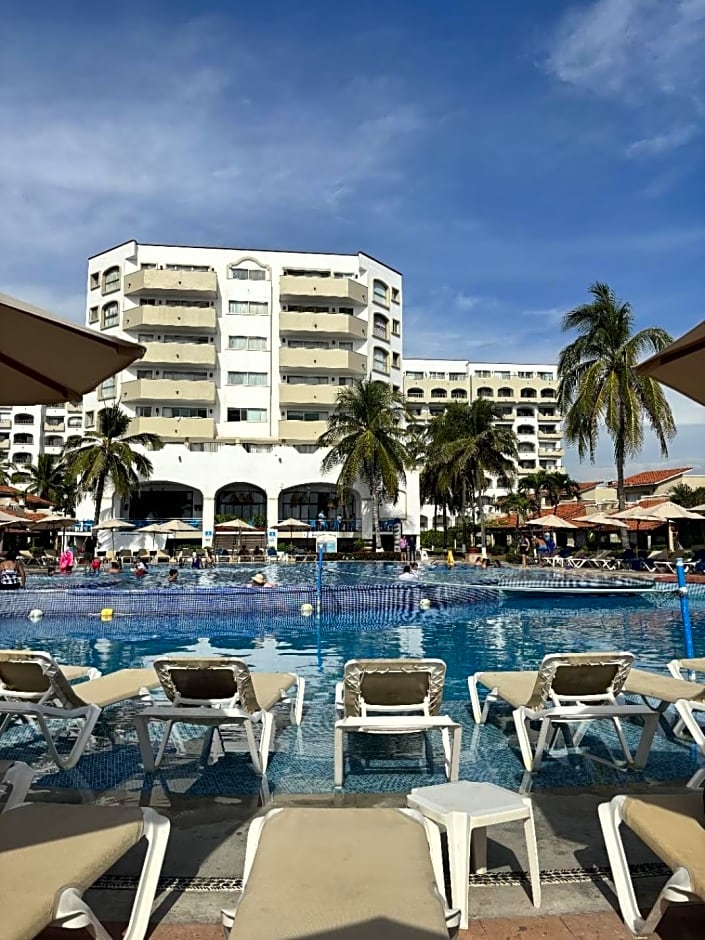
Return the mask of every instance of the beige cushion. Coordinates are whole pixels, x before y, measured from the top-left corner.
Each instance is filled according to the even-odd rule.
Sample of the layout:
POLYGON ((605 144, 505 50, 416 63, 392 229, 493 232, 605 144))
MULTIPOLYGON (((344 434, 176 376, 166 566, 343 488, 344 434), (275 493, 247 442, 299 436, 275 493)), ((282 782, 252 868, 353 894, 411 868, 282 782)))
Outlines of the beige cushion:
POLYGON ((142 814, 139 808, 54 804, 32 804, 0 815, 0 935, 7 940, 31 940, 54 919, 56 904, 63 889, 72 886, 84 891, 141 839, 143 828, 142 814))
POLYGON ((283 694, 293 687, 297 680, 295 675, 287 673, 267 673, 251 672, 251 678, 255 694, 261 708, 268 711, 281 699, 283 694))
POLYGON ((502 671, 498 672, 483 672, 478 675, 478 681, 487 688, 491 690, 496 688, 500 698, 511 704, 514 708, 527 705, 532 698, 538 675, 537 671, 502 671))
POLYGON ((705 672, 705 658, 695 657, 697 658, 682 659, 679 661, 682 667, 686 669, 701 672, 705 672))
POLYGON ((626 823, 653 852, 674 871, 679 867, 684 867, 689 871, 694 893, 705 901, 705 820, 702 792, 698 791, 675 795, 659 795, 627 798, 624 803, 624 818, 626 823))
POLYGON ((137 696, 142 688, 152 690, 160 685, 154 668, 138 668, 136 669, 125 669, 85 682, 73 687, 76 695, 87 704, 94 704, 102 708, 137 696))
POLYGON ((300 940, 339 936, 348 940, 405 940, 411 937, 448 940, 443 904, 436 893, 432 867, 424 827, 393 809, 329 809, 299 808, 283 810, 265 823, 253 867, 235 917, 230 940, 300 940))
POLYGON ((87 676, 90 670, 90 667, 84 666, 76 666, 60 664, 61 671, 66 679, 71 682, 87 676))
POLYGON ((684 680, 676 679, 670 676, 633 668, 627 677, 624 688, 626 693, 641 695, 661 700, 662 702, 674 703, 680 699, 698 701, 705 698, 705 685, 684 680))

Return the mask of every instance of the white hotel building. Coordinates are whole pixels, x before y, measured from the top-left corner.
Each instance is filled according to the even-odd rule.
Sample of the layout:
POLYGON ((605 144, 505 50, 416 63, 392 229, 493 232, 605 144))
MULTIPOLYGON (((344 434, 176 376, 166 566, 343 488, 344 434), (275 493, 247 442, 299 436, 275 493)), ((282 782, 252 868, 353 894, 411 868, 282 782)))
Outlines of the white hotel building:
MULTIPOLYGON (((513 482, 513 489, 521 476, 541 470, 562 472, 564 454, 562 420, 557 401, 557 367, 553 364, 526 364, 472 362, 465 360, 416 359, 406 358, 404 362, 404 393, 410 408, 419 421, 429 421, 434 416, 443 412, 451 401, 467 402, 480 398, 491 401, 499 415, 498 425, 515 430, 518 444, 518 457, 515 481, 492 479, 484 498, 489 511, 496 499, 506 494, 513 482)), ((422 506, 420 524, 421 530, 434 527, 433 506, 422 506)), ((440 525, 442 521, 438 515, 435 525, 440 525)))
MULTIPOLYGON (((263 526, 291 516, 311 522, 322 514, 346 535, 371 536, 369 495, 362 486, 339 504, 334 476, 322 476, 315 443, 335 405, 338 389, 368 375, 402 389, 402 277, 398 272, 363 253, 353 255, 138 244, 133 240, 89 258, 86 320, 90 328, 141 343, 147 348, 145 357, 83 399, 86 429, 93 427, 100 407, 116 401, 133 419, 132 430, 159 433, 166 447, 150 455, 154 474, 129 501, 105 500, 101 514, 135 521, 177 517, 200 521, 205 545, 212 542, 217 514, 229 514, 263 526)), ((409 530, 419 531, 418 485, 414 474, 396 507, 387 507, 382 516, 403 518, 409 530)))

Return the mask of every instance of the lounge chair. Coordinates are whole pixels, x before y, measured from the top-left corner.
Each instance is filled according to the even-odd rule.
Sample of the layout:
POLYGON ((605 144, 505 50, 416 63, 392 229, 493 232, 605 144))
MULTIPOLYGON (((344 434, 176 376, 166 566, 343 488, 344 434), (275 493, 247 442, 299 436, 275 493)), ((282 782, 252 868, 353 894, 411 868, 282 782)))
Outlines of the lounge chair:
POLYGON ((449 927, 458 926, 459 912, 446 910, 439 830, 415 811, 392 809, 332 808, 279 808, 250 823, 246 849, 242 895, 234 911, 223 911, 223 925, 231 940, 281 940, 343 937, 347 940, 400 940, 408 938, 448 940, 449 927))
POLYGON ((680 795, 616 796, 608 803, 601 804, 598 809, 599 817, 623 919, 629 930, 637 937, 651 936, 670 902, 705 901, 705 821, 702 792, 688 792, 680 795), (643 918, 638 907, 620 829, 624 822, 673 872, 648 915, 643 918))
POLYGON ((23 803, 31 785, 34 774, 28 765, 20 761, 0 760, 0 795, 6 793, 7 797, 0 811, 5 812, 23 803))
POLYGON ((292 723, 299 725, 302 719, 305 679, 291 673, 251 673, 245 661, 232 657, 184 658, 157 659, 154 664, 158 679, 169 701, 170 705, 145 708, 134 717, 145 771, 152 772, 161 764, 173 727, 177 723, 204 725, 213 729, 206 737, 202 759, 210 752, 214 730, 223 726, 241 725, 246 733, 251 759, 256 772, 262 776, 266 773, 274 732, 273 706, 281 702, 290 703, 292 723), (154 721, 164 723, 166 727, 158 753, 154 756, 147 726, 154 721), (255 743, 254 724, 261 724, 260 743, 255 743), (292 698, 288 695, 295 686, 297 694, 292 698))
POLYGON ((34 803, 18 807, 0 815, 0 909, 2 913, 2 937, 6 940, 30 940, 51 924, 68 928, 87 927, 98 940, 109 940, 109 935, 83 898, 83 893, 144 837, 149 843, 141 873, 134 903, 124 940, 142 940, 145 936, 169 835, 170 822, 150 808, 34 803))
POLYGON ((79 762, 104 707, 138 697, 150 699, 149 691, 160 685, 153 669, 126 669, 71 685, 70 681, 85 667, 60 667, 47 652, 21 650, 2 650, 0 656, 0 736, 15 719, 34 719, 46 741, 51 758, 62 770, 70 769, 79 762), (68 755, 60 755, 49 723, 55 719, 79 725, 78 735, 68 755))
MULTIPOLYGON (((485 723, 490 705, 502 699, 513 706, 513 718, 526 771, 539 770, 550 732, 555 731, 554 725, 603 719, 612 720, 628 766, 639 769, 645 765, 658 723, 658 714, 647 706, 620 703, 616 698, 623 689, 634 659, 630 653, 610 652, 556 654, 546 656, 537 671, 478 672, 467 679, 474 720, 479 724, 485 723), (636 756, 632 757, 619 720, 632 717, 642 717, 644 726, 636 756), (528 725, 533 722, 541 722, 535 752, 531 748, 528 725), (481 709, 478 691, 479 684, 489 690, 481 709)), ((577 747, 583 735, 579 731, 572 743, 577 747)))
POLYGON ((334 741, 334 775, 336 787, 342 787, 344 779, 344 734, 351 732, 383 734, 423 733, 432 730, 441 730, 446 774, 450 781, 458 780, 461 739, 461 726, 446 715, 440 715, 447 664, 437 659, 371 659, 348 661, 344 667, 344 678, 336 687, 336 708, 341 717, 336 721, 334 741))

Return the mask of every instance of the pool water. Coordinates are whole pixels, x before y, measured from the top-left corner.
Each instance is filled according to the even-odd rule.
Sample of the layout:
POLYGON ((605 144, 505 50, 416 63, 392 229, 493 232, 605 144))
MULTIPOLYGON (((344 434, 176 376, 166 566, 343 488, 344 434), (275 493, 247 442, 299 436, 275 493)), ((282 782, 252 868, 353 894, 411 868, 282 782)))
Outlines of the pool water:
MULTIPOLYGON (((497 718, 484 726, 475 727, 468 709, 467 676, 476 670, 534 668, 546 653, 603 649, 632 651, 641 667, 663 670, 668 660, 683 653, 683 628, 677 597, 669 593, 639 597, 511 598, 487 590, 463 605, 411 610, 395 619, 367 615, 280 620, 209 612, 208 605, 185 620, 176 616, 129 616, 117 622, 74 616, 68 611, 33 623, 26 618, 0 618, 5 645, 46 649, 61 661, 93 665, 107 673, 124 667, 148 665, 164 654, 216 655, 226 653, 243 657, 254 670, 296 672, 307 679, 304 719, 299 729, 289 725, 287 711, 281 708, 267 782, 274 792, 330 792, 333 782, 334 687, 348 658, 431 656, 446 661, 445 711, 462 724, 461 777, 517 786, 526 782, 508 710, 496 709, 497 718)), ((41 785, 137 790, 155 785, 155 779, 142 774, 131 717, 136 705, 107 708, 101 738, 72 772, 60 773, 46 758, 44 744, 30 725, 16 725, 0 739, 0 756, 26 759, 37 769, 41 785)), ((440 742, 434 741, 434 764, 426 762, 420 736, 390 737, 350 736, 351 755, 345 789, 363 792, 401 791, 444 780, 440 742)), ((203 770, 198 764, 197 732, 182 736, 180 745, 166 756, 157 783, 167 789, 194 794, 234 794, 255 792, 260 785, 240 747, 242 735, 234 732, 225 756, 203 770)), ((577 786, 625 781, 624 773, 591 758, 609 759, 606 745, 615 743, 607 726, 594 725, 582 741, 585 754, 550 756, 532 782, 534 786, 577 786)), ((687 778, 697 764, 695 751, 659 730, 646 771, 628 774, 629 779, 662 781, 687 778)), ((400 566, 327 564, 324 578, 327 585, 392 581, 400 566)), ((242 585, 256 568, 239 567, 212 571, 183 571, 182 588, 242 585)), ((496 572, 436 569, 423 571, 428 584, 492 584, 496 572)), ((264 568, 282 584, 311 583, 314 565, 294 565, 264 568)), ((705 655, 705 602, 694 597, 691 608, 697 655, 705 655)), ((162 569, 135 585, 133 576, 121 575, 132 591, 160 587, 166 572, 162 569)), ((631 725, 627 730, 631 743, 637 739, 640 729, 631 725)))

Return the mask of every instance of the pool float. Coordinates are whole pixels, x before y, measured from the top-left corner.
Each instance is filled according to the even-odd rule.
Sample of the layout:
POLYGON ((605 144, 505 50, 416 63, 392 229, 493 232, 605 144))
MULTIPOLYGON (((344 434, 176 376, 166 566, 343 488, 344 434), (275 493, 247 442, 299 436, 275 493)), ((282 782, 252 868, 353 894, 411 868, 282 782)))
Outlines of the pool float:
POLYGON ((62 573, 70 573, 74 567, 75 559, 73 551, 70 549, 65 549, 61 554, 59 560, 59 571, 62 573))

